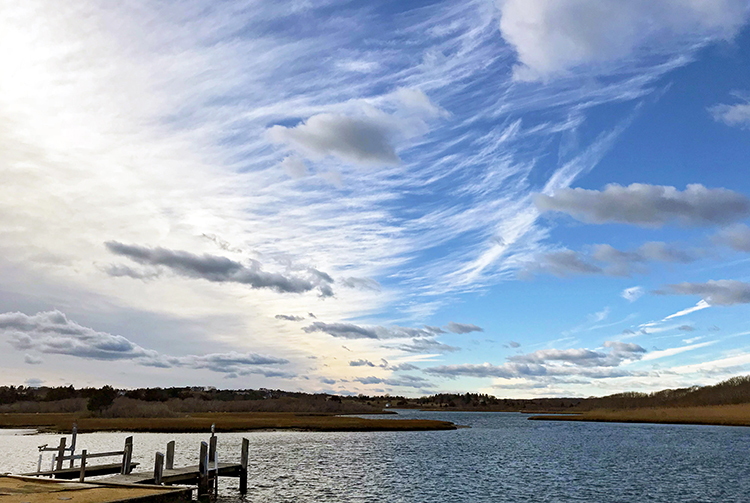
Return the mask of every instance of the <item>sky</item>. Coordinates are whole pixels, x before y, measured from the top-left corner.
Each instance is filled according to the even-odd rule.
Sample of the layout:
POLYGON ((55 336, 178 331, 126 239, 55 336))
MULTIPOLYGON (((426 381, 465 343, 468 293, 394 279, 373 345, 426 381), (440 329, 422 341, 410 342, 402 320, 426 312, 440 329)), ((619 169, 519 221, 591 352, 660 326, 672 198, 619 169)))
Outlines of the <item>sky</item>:
POLYGON ((588 396, 709 384, 750 372, 750 7, 748 0, 592 0, 342 1, 138 1, 124 2, 9 0, 0 9, 0 384, 142 387, 195 385, 351 394, 419 396, 441 392, 481 392, 501 397, 588 396))

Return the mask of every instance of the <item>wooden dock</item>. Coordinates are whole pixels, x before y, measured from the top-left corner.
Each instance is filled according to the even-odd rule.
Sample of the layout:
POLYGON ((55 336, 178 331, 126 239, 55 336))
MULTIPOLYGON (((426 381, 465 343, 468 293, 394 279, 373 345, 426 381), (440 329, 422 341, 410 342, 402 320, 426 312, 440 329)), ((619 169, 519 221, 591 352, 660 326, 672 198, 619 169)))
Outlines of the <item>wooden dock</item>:
MULTIPOLYGON (((0 486, 1 503, 16 501, 4 499, 7 494, 50 494, 61 490, 86 491, 76 501, 83 503, 99 503, 112 501, 131 502, 157 502, 189 501, 193 490, 197 489, 199 500, 218 495, 218 481, 220 477, 239 477, 239 493, 247 494, 247 474, 249 443, 248 439, 242 438, 240 463, 222 463, 218 461, 216 429, 212 426, 209 441, 200 442, 199 465, 174 468, 175 441, 170 441, 166 447, 166 456, 161 452, 155 453, 153 471, 132 472, 138 464, 131 462, 133 447, 133 437, 126 438, 124 450, 92 454, 83 449, 79 455, 75 453, 76 432, 75 428, 70 448, 66 446, 66 437, 61 438, 59 446, 50 448, 45 445, 39 447, 40 455, 37 472, 10 477, 14 480, 39 481, 35 484, 27 483, 18 488, 19 483, 8 483, 16 492, 5 493, 0 486), (122 462, 90 465, 86 462, 93 458, 111 457, 122 456, 122 462), (41 471, 43 452, 53 452, 51 470, 41 471), (169 492, 147 492, 154 489, 173 485, 187 485, 173 494, 169 492), (113 475, 86 486, 85 477, 113 475), (79 483, 75 484, 42 478, 49 477, 53 479, 78 479, 79 483), (108 494, 117 492, 119 499, 106 499, 108 494), (62 467, 65 461, 70 461, 70 467, 62 467), (92 491, 106 486, 109 490, 92 491), (186 491, 188 499, 180 499, 186 491), (132 490, 133 496, 126 495, 128 490, 132 490), (79 460, 79 467, 73 466, 79 460)), ((39 499, 18 499, 26 502, 49 501, 43 497, 39 499)))
MULTIPOLYGON (((168 485, 176 484, 193 485, 198 485, 200 481, 200 466, 196 465, 172 469, 164 469, 161 478, 162 483, 168 485)), ((104 480, 113 483, 136 484, 155 484, 154 474, 146 472, 138 472, 125 475, 115 475, 104 480)), ((221 477, 232 477, 239 478, 241 467, 239 464, 227 463, 218 463, 218 470, 217 475, 221 477)))
POLYGON ((112 484, 105 482, 71 482, 34 477, 0 475, 0 500, 4 503, 45 503, 62 500, 71 503, 182 503, 191 501, 192 489, 188 488, 148 485, 137 486, 112 484))

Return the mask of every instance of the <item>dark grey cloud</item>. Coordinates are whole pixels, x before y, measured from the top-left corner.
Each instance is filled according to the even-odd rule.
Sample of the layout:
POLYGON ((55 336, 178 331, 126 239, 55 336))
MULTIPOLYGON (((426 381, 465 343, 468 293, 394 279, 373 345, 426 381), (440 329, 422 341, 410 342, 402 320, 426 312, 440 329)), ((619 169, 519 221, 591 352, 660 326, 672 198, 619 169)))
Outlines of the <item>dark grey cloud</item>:
POLYGON ((389 386, 406 387, 422 389, 435 387, 432 383, 426 379, 418 376, 403 375, 396 378, 381 378, 373 376, 355 378, 354 381, 367 385, 374 384, 381 384, 389 386))
POLYGON ((517 342, 513 341, 509 341, 508 344, 511 348, 517 348, 521 346, 521 344, 517 342))
POLYGON ((438 342, 434 339, 424 338, 413 339, 410 343, 395 346, 399 349, 406 352, 416 353, 435 352, 443 353, 460 351, 461 348, 438 342))
POLYGON ((272 141, 285 144, 314 159, 332 156, 348 161, 361 164, 377 164, 394 165, 401 162, 392 143, 395 132, 393 125, 380 116, 371 116, 353 117, 337 114, 323 113, 311 117, 305 122, 294 127, 274 126, 267 131, 272 141))
POLYGON ((333 323, 315 322, 310 325, 302 329, 305 333, 322 332, 337 338, 352 339, 379 339, 378 333, 374 327, 362 327, 354 324, 346 323, 333 323))
POLYGON ((325 384, 332 385, 336 383, 337 381, 334 379, 325 378, 321 378, 320 381, 325 384))
POLYGON ((277 314, 279 315, 275 315, 275 319, 287 321, 301 321, 305 319, 304 317, 291 315, 277 314))
POLYGON ((604 351, 595 351, 583 348, 579 349, 553 349, 541 350, 526 354, 510 356, 504 365, 494 365, 489 363, 474 364, 447 365, 425 368, 424 372, 445 377, 460 377, 509 378, 551 376, 577 376, 591 378, 600 378, 617 377, 635 374, 615 368, 624 362, 641 359, 647 350, 636 344, 616 341, 608 341, 603 344, 604 351))
POLYGON ((379 291, 382 289, 380 283, 373 279, 369 278, 348 277, 341 280, 341 285, 348 288, 364 290, 379 291))
POLYGON ((129 277, 134 279, 147 280, 151 280, 160 277, 160 271, 151 269, 150 270, 144 269, 140 270, 136 270, 128 266, 115 264, 110 264, 103 268, 104 272, 113 277, 129 277))
POLYGON ((712 305, 722 305, 726 306, 738 304, 745 304, 750 303, 750 283, 733 280, 711 280, 705 283, 693 283, 685 282, 678 284, 668 285, 653 293, 660 295, 696 295, 700 296, 708 303, 712 305))
POLYGON ((349 361, 349 366, 356 366, 354 367, 362 366, 375 367, 375 363, 374 365, 371 361, 364 359, 358 359, 360 360, 355 360, 349 361))
POLYGON ((188 252, 171 250, 159 247, 152 248, 109 241, 104 244, 110 252, 127 258, 139 264, 150 267, 161 267, 181 276, 215 282, 228 282, 244 284, 254 288, 267 288, 282 293, 303 293, 317 288, 323 297, 333 296, 331 285, 333 280, 329 275, 312 268, 306 270, 306 277, 263 271, 259 262, 252 260, 246 265, 225 257, 206 254, 196 255, 188 252))
POLYGON ((632 224, 647 227, 659 227, 674 222, 684 226, 725 225, 745 218, 750 215, 750 201, 746 196, 727 189, 709 189, 699 184, 690 184, 683 192, 674 187, 643 184, 632 184, 628 186, 609 184, 601 191, 578 188, 568 188, 559 190, 552 195, 538 194, 533 201, 541 211, 553 211, 562 212, 584 222, 597 224, 612 223, 632 224))
MULTIPOLYGON (((598 244, 593 246, 590 254, 568 250, 557 251, 538 255, 535 263, 528 264, 522 274, 547 273, 562 277, 585 274, 591 275, 596 274, 615 276, 629 276, 635 273, 647 273, 646 265, 650 262, 685 263, 692 263, 706 254, 699 250, 688 251, 663 242, 648 242, 636 249, 625 251, 617 249, 607 244, 598 244)), ((623 295, 628 299, 636 299, 640 291, 636 288, 626 289, 623 295)))
POLYGON ((632 360, 639 359, 647 351, 637 344, 608 341, 604 343, 604 347, 611 350, 607 352, 595 351, 587 349, 567 349, 563 350, 557 349, 539 350, 532 353, 510 356, 507 361, 518 363, 543 364, 551 362, 559 362, 572 364, 585 367, 611 367, 619 365, 622 361, 628 359, 632 360))
POLYGON ((415 365, 408 363, 400 363, 402 364, 389 365, 388 368, 389 370, 398 371, 405 371, 420 370, 418 369, 420 368, 415 365))
POLYGON ((25 354, 24 357, 24 361, 26 364, 35 365, 41 364, 45 361, 41 358, 36 356, 25 354))
POLYGON ((750 252, 750 229, 747 225, 741 224, 737 224, 721 230, 714 236, 713 240, 718 244, 727 246, 737 251, 750 252))
POLYGON ((464 334, 474 332, 483 332, 484 329, 480 327, 473 324, 469 324, 459 323, 451 321, 444 328, 450 332, 457 334, 464 334))
POLYGON ((602 268, 588 261, 583 255, 571 250, 558 251, 542 254, 536 256, 536 262, 532 264, 528 264, 524 272, 525 274, 544 273, 551 274, 559 277, 563 277, 580 274, 600 274, 604 272, 602 268))
POLYGON ((689 325, 682 325, 678 327, 678 330, 682 331, 691 332, 695 331, 695 329, 693 326, 689 325))
MULTIPOLYGON (((144 348, 122 336, 97 331, 69 320, 65 314, 55 311, 41 312, 31 316, 18 312, 0 314, 0 335, 15 349, 25 351, 34 351, 44 354, 58 354, 87 359, 110 361, 129 360, 139 365, 163 368, 176 368, 206 369, 216 372, 243 375, 254 373, 270 376, 289 376, 293 374, 266 366, 290 363, 286 359, 253 353, 241 353, 235 352, 200 355, 173 356, 161 354, 156 351, 144 348)), ((32 363, 36 358, 26 355, 26 363, 32 363)))
POLYGON ((483 364, 469 364, 447 365, 426 368, 422 371, 432 375, 450 378, 465 377, 488 378, 501 378, 505 379, 531 377, 566 376, 578 376, 593 379, 598 379, 644 375, 648 373, 621 370, 613 367, 595 367, 589 368, 573 366, 552 366, 537 364, 529 364, 507 363, 500 366, 485 363, 483 364))
POLYGON ((394 326, 389 327, 377 326, 362 326, 350 323, 336 323, 314 322, 312 324, 302 329, 307 333, 320 332, 326 333, 334 337, 349 339, 390 339, 420 337, 434 337, 438 333, 431 327, 418 328, 394 326))

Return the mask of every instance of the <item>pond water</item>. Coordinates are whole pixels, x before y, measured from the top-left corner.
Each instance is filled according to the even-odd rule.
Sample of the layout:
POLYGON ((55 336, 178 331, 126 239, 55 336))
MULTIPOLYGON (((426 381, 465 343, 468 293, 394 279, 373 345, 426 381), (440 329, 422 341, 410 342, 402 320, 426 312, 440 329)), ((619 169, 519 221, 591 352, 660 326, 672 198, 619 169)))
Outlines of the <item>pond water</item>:
MULTIPOLYGON (((221 479, 220 502, 432 502, 712 502, 737 503, 750 501, 750 428, 703 426, 528 421, 525 415, 510 413, 480 413, 399 411, 399 418, 425 418, 446 420, 471 427, 454 431, 416 432, 319 433, 280 431, 218 434, 218 455, 221 462, 239 462, 241 437, 250 439, 249 493, 240 498, 237 479, 221 479)), ((0 472, 24 472, 36 470, 38 445, 59 443, 59 435, 28 435, 26 430, 0 431, 0 472)), ((156 450, 164 451, 168 440, 176 440, 175 465, 197 464, 200 440, 207 440, 208 434, 135 434, 133 460, 150 470, 156 450)), ((126 433, 80 434, 76 451, 84 448, 92 452, 122 449, 126 433)))

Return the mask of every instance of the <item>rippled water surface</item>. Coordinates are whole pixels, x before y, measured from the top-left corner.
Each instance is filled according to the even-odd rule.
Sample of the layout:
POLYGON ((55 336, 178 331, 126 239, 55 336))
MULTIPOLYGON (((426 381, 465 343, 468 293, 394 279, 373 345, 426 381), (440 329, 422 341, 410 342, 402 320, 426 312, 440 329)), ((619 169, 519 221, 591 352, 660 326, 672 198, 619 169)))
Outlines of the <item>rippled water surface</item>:
MULTIPOLYGON (((419 417, 448 420, 472 428, 438 432, 318 433, 296 432, 266 432, 219 434, 219 461, 239 461, 241 437, 250 439, 249 493, 244 500, 238 495, 237 479, 222 479, 220 502, 254 501, 273 502, 311 501, 322 502, 739 502, 750 502, 750 428, 676 425, 650 425, 529 421, 521 414, 400 411, 400 417, 419 417)), ((19 472, 36 470, 38 444, 57 445, 60 435, 24 435, 25 431, 0 431, 0 472, 19 472)), ((199 443, 208 435, 190 434, 135 434, 133 459, 151 469, 155 450, 164 451, 167 441, 176 440, 176 466, 197 463, 199 443)), ((96 433, 79 436, 78 447, 94 451, 121 449, 126 433, 96 433)))

